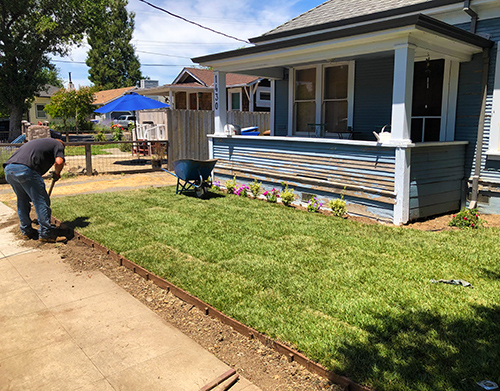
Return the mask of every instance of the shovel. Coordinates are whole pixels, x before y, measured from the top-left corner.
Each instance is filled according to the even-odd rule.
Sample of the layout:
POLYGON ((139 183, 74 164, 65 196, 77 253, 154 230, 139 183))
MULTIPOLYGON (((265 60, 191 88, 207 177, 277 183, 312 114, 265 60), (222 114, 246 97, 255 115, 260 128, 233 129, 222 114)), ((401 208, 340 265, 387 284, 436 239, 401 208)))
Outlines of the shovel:
MULTIPOLYGON (((51 184, 49 189, 48 193, 49 199, 50 197, 55 184, 56 180, 55 178, 52 178, 51 184)), ((32 223, 38 225, 38 219, 33 219, 32 223)))

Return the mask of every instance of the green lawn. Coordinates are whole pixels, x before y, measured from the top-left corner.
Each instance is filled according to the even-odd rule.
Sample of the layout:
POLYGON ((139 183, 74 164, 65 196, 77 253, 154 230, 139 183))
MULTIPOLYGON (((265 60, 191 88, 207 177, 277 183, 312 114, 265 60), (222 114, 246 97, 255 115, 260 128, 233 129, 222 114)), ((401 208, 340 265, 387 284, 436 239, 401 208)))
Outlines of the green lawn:
POLYGON ((205 200, 175 195, 175 188, 168 187, 134 191, 53 199, 54 216, 72 224, 82 233, 183 288, 227 314, 275 339, 285 341, 331 370, 379 390, 472 390, 476 381, 487 379, 500 382, 500 248, 499 231, 495 229, 441 232, 437 233, 357 223, 246 198, 221 195, 205 200), (472 283, 474 289, 430 282, 440 279, 462 279, 472 283))
MULTIPOLYGON (((109 152, 105 150, 107 149, 117 148, 120 146, 117 144, 104 144, 100 145, 91 145, 91 155, 103 155, 112 154, 109 152)), ((78 156, 85 155, 85 146, 65 146, 65 156, 78 156)))

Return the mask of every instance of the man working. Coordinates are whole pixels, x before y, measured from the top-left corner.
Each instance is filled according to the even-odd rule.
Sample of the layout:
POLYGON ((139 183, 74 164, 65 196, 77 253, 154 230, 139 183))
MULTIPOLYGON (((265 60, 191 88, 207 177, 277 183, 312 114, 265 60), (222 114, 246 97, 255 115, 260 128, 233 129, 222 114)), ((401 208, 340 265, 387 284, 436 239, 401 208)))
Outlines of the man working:
POLYGON ((34 205, 40 227, 38 234, 38 241, 54 243, 58 241, 65 241, 66 237, 57 237, 51 226, 51 216, 50 199, 47 193, 42 176, 54 165, 54 171, 52 175, 53 180, 58 180, 65 163, 64 144, 61 140, 49 138, 34 139, 20 147, 3 165, 7 182, 11 185, 17 197, 17 211, 20 222, 20 229, 24 239, 35 239, 38 233, 33 229, 30 214, 31 207, 30 200, 34 205))

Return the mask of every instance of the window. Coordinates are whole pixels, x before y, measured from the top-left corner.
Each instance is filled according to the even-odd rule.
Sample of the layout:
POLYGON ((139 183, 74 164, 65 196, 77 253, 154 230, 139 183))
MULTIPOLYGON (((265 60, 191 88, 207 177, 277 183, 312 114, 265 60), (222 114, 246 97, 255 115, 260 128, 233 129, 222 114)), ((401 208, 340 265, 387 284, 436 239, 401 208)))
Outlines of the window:
POLYGON ((232 111, 241 111, 242 106, 242 102, 241 89, 231 89, 233 90, 229 90, 229 110, 232 111))
POLYGON ((43 104, 37 104, 36 107, 36 118, 42 118, 44 119, 48 117, 44 111, 45 105, 43 104))
POLYGON ((256 97, 256 103, 258 107, 270 107, 271 105, 271 91, 270 87, 259 87, 257 88, 256 97))
POLYGON ((324 68, 324 83, 323 106, 322 121, 325 125, 325 135, 347 132, 348 123, 348 65, 340 65, 338 66, 332 66, 324 68))
POLYGON ((295 128, 295 132, 306 132, 310 131, 308 124, 316 123, 316 68, 308 68, 306 69, 300 69, 295 72, 294 100, 295 128))
POLYGON ((342 133, 346 133, 352 124, 354 80, 354 62, 329 65, 295 69, 294 76, 291 86, 293 95, 290 102, 293 106, 292 113, 288 116, 292 125, 291 132, 300 135, 313 135, 329 137, 342 137, 342 133))

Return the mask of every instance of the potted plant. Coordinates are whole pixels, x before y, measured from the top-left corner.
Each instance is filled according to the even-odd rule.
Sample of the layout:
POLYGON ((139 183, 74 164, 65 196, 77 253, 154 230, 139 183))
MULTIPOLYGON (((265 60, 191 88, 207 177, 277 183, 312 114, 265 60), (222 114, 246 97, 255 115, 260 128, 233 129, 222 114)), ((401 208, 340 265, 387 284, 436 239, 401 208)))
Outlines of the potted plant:
POLYGON ((164 158, 165 160, 166 150, 165 145, 162 143, 157 141, 152 143, 151 150, 151 158, 152 168, 156 170, 157 170, 161 169, 164 158))

